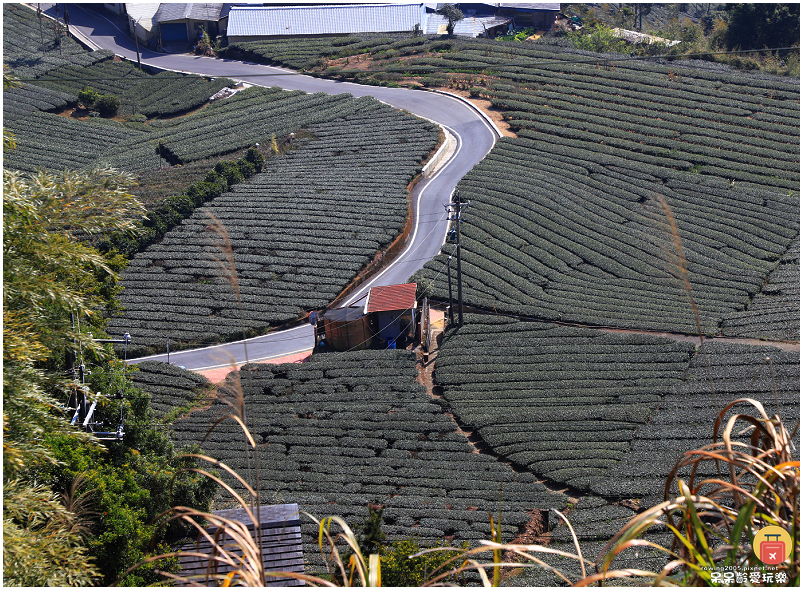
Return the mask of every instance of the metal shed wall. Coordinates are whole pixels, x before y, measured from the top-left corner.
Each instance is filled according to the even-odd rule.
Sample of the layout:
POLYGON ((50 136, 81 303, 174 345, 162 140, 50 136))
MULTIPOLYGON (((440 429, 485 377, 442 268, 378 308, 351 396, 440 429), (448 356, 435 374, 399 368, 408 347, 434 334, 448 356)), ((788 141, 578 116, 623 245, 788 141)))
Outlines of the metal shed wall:
POLYGON ((250 37, 296 36, 394 32, 410 32, 417 23, 424 31, 426 15, 424 4, 365 5, 315 6, 274 7, 248 6, 244 7, 238 6, 231 7, 227 32, 229 39, 245 40, 250 37))
MULTIPOLYGON (((297 504, 260 506, 261 536, 263 543, 263 553, 262 558, 265 571, 286 571, 304 573, 304 564, 301 535, 299 509, 297 504)), ((204 574, 209 561, 196 557, 180 557, 181 575, 204 574)), ((250 531, 254 528, 244 509, 214 511, 214 514, 249 524, 250 531)), ((266 586, 302 586, 305 582, 284 577, 267 576, 266 586)), ((199 543, 189 543, 183 546, 182 550, 211 553, 210 543, 204 540, 199 543)), ((220 567, 218 572, 224 574, 230 571, 230 567, 220 567)), ((208 531, 213 534, 213 528, 208 531)))
POLYGON ((336 351, 363 350, 370 347, 372 343, 372 333, 369 326, 368 316, 364 314, 363 307, 356 308, 342 308, 331 310, 325 313, 322 318, 326 341, 329 347, 336 351))

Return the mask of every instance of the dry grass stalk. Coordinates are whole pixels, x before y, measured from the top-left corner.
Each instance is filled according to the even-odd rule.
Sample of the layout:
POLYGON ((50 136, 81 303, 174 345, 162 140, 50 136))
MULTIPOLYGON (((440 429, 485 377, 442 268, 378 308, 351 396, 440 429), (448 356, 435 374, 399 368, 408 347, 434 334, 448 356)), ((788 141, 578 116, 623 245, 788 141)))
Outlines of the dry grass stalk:
MULTIPOLYGON (((682 585, 710 584, 712 573, 717 566, 740 567, 756 567, 760 565, 752 550, 753 538, 757 529, 770 525, 780 526, 798 538, 797 512, 800 499, 800 462, 792 459, 793 437, 798 427, 790 435, 777 414, 769 418, 760 402, 749 398, 732 401, 719 413, 714 425, 714 443, 685 453, 668 476, 665 488, 665 501, 635 517, 607 544, 598 561, 599 573, 591 578, 595 581, 603 579, 612 573, 607 570, 615 556, 629 547, 650 547, 674 558, 653 578, 657 584, 678 583, 682 585), (674 536, 670 549, 639 539, 651 526, 665 524, 674 536), (728 465, 729 478, 697 478, 705 461, 728 465), (727 411, 739 404, 748 404, 757 410, 758 417, 745 414, 733 414, 721 429, 727 411), (678 473, 688 467, 691 473, 687 482, 678 479, 678 473), (736 441, 735 437, 749 433, 749 442, 736 441), (670 498, 675 487, 679 497, 670 498), (747 428, 736 431, 743 422, 747 428)), ((779 564, 776 571, 784 572, 790 581, 800 576, 800 557, 795 553, 791 563, 779 564)))
POLYGON ((700 350, 705 362, 706 375, 714 402, 716 411, 720 412, 720 406, 709 364, 704 345, 704 335, 699 310, 694 299, 688 272, 688 263, 683 249, 680 235, 675 218, 668 203, 663 195, 658 195, 656 199, 666 218, 672 243, 676 251, 675 266, 679 277, 687 294, 688 299, 695 321, 698 336, 700 340, 700 350))
POLYGON ((61 494, 62 502, 66 510, 72 515, 72 519, 69 525, 69 532, 72 534, 78 534, 85 538, 92 534, 94 529, 95 517, 100 514, 92 508, 95 489, 83 490, 91 482, 85 475, 80 474, 75 477, 70 485, 69 489, 61 494))

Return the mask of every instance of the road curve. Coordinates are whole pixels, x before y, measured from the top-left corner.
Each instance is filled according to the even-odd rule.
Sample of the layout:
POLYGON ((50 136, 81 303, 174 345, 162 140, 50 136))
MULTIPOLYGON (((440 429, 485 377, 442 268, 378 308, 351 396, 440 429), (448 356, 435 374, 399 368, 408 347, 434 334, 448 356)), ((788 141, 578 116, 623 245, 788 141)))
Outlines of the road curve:
MULTIPOLYGON (((447 128, 457 140, 456 152, 437 172, 416 185, 411 195, 414 224, 411 241, 401 255, 386 269, 364 285, 346 300, 350 302, 364 294, 369 287, 401 283, 439 252, 447 231, 447 222, 444 207, 458 181, 490 151, 498 137, 498 131, 478 111, 457 98, 430 92, 406 89, 365 86, 298 75, 288 70, 244 62, 180 54, 159 54, 140 47, 141 63, 168 70, 241 80, 252 84, 332 94, 349 93, 356 97, 372 96, 392 106, 429 119, 447 128)), ((309 350, 313 347, 313 333, 310 326, 305 325, 242 341, 171 353, 168 362, 197 371, 278 358, 309 350)), ((136 61, 136 49, 133 41, 123 32, 124 23, 115 23, 104 16, 78 5, 69 4, 70 30, 96 47, 108 49, 123 57, 136 61)), ((166 354, 134 359, 132 363, 148 360, 168 361, 166 354)))

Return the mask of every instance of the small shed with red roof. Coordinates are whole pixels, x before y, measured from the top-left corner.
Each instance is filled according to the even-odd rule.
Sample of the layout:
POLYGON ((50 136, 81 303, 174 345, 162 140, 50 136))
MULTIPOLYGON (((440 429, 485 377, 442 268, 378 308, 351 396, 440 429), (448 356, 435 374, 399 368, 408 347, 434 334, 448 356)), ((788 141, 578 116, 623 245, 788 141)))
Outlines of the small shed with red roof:
POLYGON ((417 305, 416 296, 416 283, 372 287, 369 292, 365 304, 365 313, 370 317, 370 324, 379 342, 385 341, 388 348, 395 348, 398 342, 404 346, 408 340, 412 340, 415 336, 416 312, 417 305))

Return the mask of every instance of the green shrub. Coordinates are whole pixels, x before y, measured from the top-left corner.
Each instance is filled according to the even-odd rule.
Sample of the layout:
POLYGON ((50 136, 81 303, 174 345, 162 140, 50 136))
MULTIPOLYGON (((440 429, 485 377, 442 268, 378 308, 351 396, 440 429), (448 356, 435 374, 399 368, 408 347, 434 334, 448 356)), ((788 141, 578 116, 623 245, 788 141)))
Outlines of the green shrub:
MULTIPOLYGON (((427 580, 454 567, 459 564, 452 564, 448 567, 443 568, 441 573, 436 571, 440 566, 453 557, 461 553, 457 551, 435 551, 421 555, 412 559, 409 558, 424 549, 416 539, 404 539, 393 543, 381 551, 381 576, 382 584, 387 587, 420 587, 427 580)), ((449 544, 441 540, 435 547, 447 547, 449 544)), ((461 546, 462 551, 469 549, 469 544, 465 541, 461 546)))
MULTIPOLYGON (((405 539, 396 541, 390 545, 386 544, 387 537, 382 529, 383 519, 383 508, 369 503, 368 512, 362 524, 355 527, 361 531, 357 537, 358 548, 366 560, 370 554, 379 554, 381 561, 381 579, 383 587, 420 587, 427 580, 431 579, 438 568, 452 557, 458 555, 461 551, 435 551, 410 559, 411 556, 425 549, 420 544, 418 539, 405 539)), ((345 564, 349 563, 353 551, 347 551, 342 554, 342 559, 345 564)), ((432 547, 445 547, 449 545, 443 539, 432 547)), ((469 550, 469 545, 466 541, 459 547, 462 551, 469 550)))
POLYGON ((213 168, 212 170, 208 171, 205 176, 203 182, 208 183, 215 183, 221 180, 222 176, 213 168))
POLYGON ((78 93, 78 99, 81 105, 82 105, 87 109, 92 109, 95 105, 97 101, 100 97, 99 93, 90 87, 86 87, 78 93))
POLYGON ((237 162, 235 161, 219 161, 213 170, 226 180, 228 187, 243 181, 244 177, 237 162))
POLYGON ((419 274, 415 273, 409 280, 409 282, 416 282, 416 297, 419 301, 427 297, 432 297, 434 290, 434 281, 419 274))
POLYGON ((245 179, 252 177, 256 173, 256 169, 254 164, 250 162, 243 158, 237 161, 239 169, 242 175, 245 179))
POLYGON ((183 195, 178 195, 166 199, 165 202, 168 206, 185 217, 191 214, 195 208, 192 200, 190 197, 183 195))
POLYGON ((120 100, 118 97, 111 95, 100 95, 95 104, 96 107, 101 116, 107 118, 113 117, 118 113, 120 106, 120 100))
POLYGON ((142 123, 147 121, 147 117, 143 114, 135 114, 129 118, 129 121, 132 122, 142 123))
POLYGON ((249 148, 245 155, 244 159, 252 163, 254 166, 257 173, 262 170, 265 159, 263 155, 259 151, 254 148, 249 148))
POLYGON ((611 28, 598 23, 598 25, 591 30, 585 29, 567 35, 575 47, 579 49, 601 53, 613 52, 624 53, 631 53, 631 46, 623 39, 614 35, 611 28))
POLYGON ((206 180, 193 184, 186 192, 187 196, 191 199, 195 206, 199 206, 208 201, 217 197, 227 190, 228 186, 225 180, 213 171, 206 176, 206 180))

